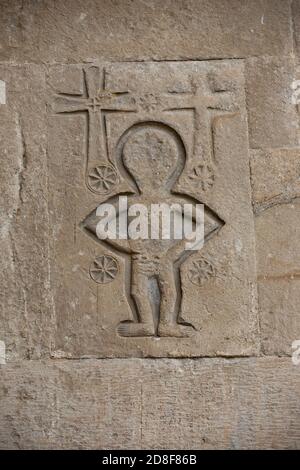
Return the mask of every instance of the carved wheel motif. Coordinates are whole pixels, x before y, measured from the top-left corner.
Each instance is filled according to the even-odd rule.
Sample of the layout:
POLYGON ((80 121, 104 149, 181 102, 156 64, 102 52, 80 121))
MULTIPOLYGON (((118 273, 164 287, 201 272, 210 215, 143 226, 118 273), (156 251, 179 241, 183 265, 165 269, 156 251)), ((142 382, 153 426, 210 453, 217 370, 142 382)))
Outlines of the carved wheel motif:
POLYGON ((200 186, 203 191, 206 191, 212 187, 214 183, 215 177, 213 167, 209 163, 203 162, 205 163, 200 163, 200 164, 193 168, 192 172, 189 176, 190 179, 199 182, 200 186))
POLYGON ((199 286, 203 285, 205 281, 212 277, 216 274, 215 268, 212 263, 208 260, 202 257, 203 258, 193 261, 192 266, 189 271, 188 276, 189 280, 194 284, 199 286))
POLYGON ((145 111, 148 112, 155 111, 158 106, 159 106, 160 102, 159 97, 151 93, 146 93, 146 94, 137 98, 136 101, 139 107, 145 111))
POLYGON ((111 191, 118 181, 118 177, 115 169, 111 166, 105 164, 94 167, 90 172, 88 176, 88 184, 92 191, 99 193, 107 193, 111 191))
POLYGON ((93 280, 98 283, 105 284, 113 281, 116 277, 119 269, 117 261, 111 256, 107 255, 97 257, 91 264, 90 269, 90 275, 93 280))

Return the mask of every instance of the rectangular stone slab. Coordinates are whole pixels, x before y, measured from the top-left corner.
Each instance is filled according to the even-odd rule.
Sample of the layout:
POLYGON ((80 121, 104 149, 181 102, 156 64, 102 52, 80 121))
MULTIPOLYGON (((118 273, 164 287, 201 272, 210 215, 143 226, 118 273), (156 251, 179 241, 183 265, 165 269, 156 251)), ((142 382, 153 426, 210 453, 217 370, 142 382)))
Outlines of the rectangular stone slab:
POLYGON ((48 239, 49 224, 48 209, 46 134, 47 126, 45 99, 45 71, 43 66, 31 64, 22 65, 0 64, 0 76, 6 90, 5 103, 0 105, 0 185, 1 189, 0 202, 0 254, 1 268, 0 277, 1 291, 0 314, 0 340, 5 343, 7 361, 14 361, 21 358, 36 359, 49 356, 50 339, 54 329, 51 320, 52 303, 49 291, 48 239))
MULTIPOLYGON (((253 56, 287 56, 293 53, 293 43, 290 14, 290 2, 279 0, 254 0, 241 4, 240 0, 197 0, 181 1, 167 0, 163 3, 159 0, 132 0, 104 1, 66 0, 62 2, 54 2, 50 0, 24 2, 21 9, 19 0, 11 0, 1 3, 0 32, 0 61, 53 63, 90 61, 90 58, 102 57, 106 60, 123 60, 178 59, 237 58, 253 56)), ((299 2, 294 0, 293 4, 295 16, 299 10, 299 2)), ((298 21, 296 16, 295 23, 296 33, 299 34, 298 21)))
MULTIPOLYGON (((97 63, 92 66, 49 66, 48 80, 50 102, 48 125, 51 285, 55 310, 52 356, 73 358, 92 357, 179 357, 251 355, 257 353, 258 347, 256 343, 257 321, 253 217, 251 207, 248 144, 244 90, 244 69, 242 59, 200 62, 97 63), (144 273, 140 272, 143 261, 132 263, 132 255, 99 240, 93 231, 94 211, 102 203, 121 194, 128 194, 129 200, 140 181, 148 188, 150 196, 144 196, 147 203, 154 198, 165 202, 163 176, 171 163, 173 191, 168 196, 172 200, 180 196, 205 204, 207 237, 203 249, 181 259, 174 288, 167 283, 173 261, 170 257, 151 265, 151 275, 148 282, 144 273), (180 329, 187 324, 188 337, 158 323, 159 302, 169 304, 176 298, 176 309, 181 296, 180 329), (138 323, 140 312, 144 310, 148 298, 151 303, 156 329, 152 336, 128 335, 128 326, 124 322, 138 323), (163 183, 151 188, 149 173, 152 164, 158 168, 157 179, 163 183), (103 265, 109 266, 110 273, 103 273, 103 265)), ((143 245, 142 252, 151 258, 147 248, 143 245)), ((143 187, 141 198, 145 195, 143 187)))
POLYGON ((44 361, 25 361, 0 367, 0 412, 1 418, 0 449, 296 449, 300 449, 299 413, 300 367, 293 365, 290 358, 241 358, 229 360, 220 358, 195 360, 154 360, 122 359, 73 361, 68 360, 44 361))

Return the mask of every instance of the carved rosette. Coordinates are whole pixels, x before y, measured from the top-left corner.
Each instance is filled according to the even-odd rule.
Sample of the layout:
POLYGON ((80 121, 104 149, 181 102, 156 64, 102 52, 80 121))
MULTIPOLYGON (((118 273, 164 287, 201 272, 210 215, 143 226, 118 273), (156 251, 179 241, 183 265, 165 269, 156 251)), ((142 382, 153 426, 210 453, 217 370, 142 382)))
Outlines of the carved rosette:
POLYGON ((97 283, 104 284, 112 282, 116 277, 118 273, 119 269, 118 263, 116 259, 109 255, 103 255, 98 257, 91 263, 89 272, 92 279, 97 283))
POLYGON ((193 261, 188 273, 188 277, 191 282, 196 285, 201 287, 207 280, 216 275, 216 271, 215 268, 211 262, 207 259, 203 257, 193 261))
POLYGON ((88 175, 88 185, 91 190, 96 193, 102 194, 106 194, 112 191, 112 190, 117 183, 118 182, 118 178, 116 170, 110 165, 105 164, 101 164, 91 169, 88 175))
POLYGON ((213 165, 207 162, 203 162, 193 168, 191 173, 189 175, 189 179, 194 182, 199 184, 200 188, 204 191, 206 191, 212 188, 215 180, 215 177, 213 165))

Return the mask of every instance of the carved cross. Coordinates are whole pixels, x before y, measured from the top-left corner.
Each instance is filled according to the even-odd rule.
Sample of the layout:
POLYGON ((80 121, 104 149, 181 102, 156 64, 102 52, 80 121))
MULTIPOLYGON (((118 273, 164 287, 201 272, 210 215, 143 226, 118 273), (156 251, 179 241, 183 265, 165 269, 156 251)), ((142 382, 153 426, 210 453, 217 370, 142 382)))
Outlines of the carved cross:
POLYGON ((89 135, 88 142, 88 160, 87 169, 90 163, 106 163, 109 159, 107 145, 106 120, 105 113, 125 111, 130 112, 135 111, 132 100, 129 95, 129 91, 117 91, 106 89, 106 76, 105 69, 101 70, 102 77, 100 77, 100 72, 99 67, 92 66, 84 71, 84 76, 85 92, 83 96, 76 97, 73 95, 63 94, 59 94, 56 99, 54 108, 57 113, 74 113, 82 111, 88 113, 88 131, 89 135))
POLYGON ((213 111, 220 111, 221 114, 232 115, 237 111, 237 107, 234 102, 234 96, 233 92, 227 91, 218 91, 216 92, 208 91, 203 81, 197 81, 193 78, 191 83, 192 87, 192 92, 182 92, 170 91, 166 99, 167 111, 185 109, 189 109, 194 110, 194 156, 201 157, 202 161, 214 162, 214 151, 212 129, 212 117, 211 115, 213 111))

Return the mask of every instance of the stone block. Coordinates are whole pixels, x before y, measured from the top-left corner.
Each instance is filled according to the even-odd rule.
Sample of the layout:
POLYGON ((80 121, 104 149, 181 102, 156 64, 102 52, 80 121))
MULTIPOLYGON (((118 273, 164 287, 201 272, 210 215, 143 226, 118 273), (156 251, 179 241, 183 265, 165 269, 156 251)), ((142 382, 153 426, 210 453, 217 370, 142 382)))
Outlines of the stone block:
POLYGON ((300 234, 299 218, 300 212, 300 205, 297 199, 292 203, 281 204, 272 207, 264 211, 255 219, 256 235, 257 267, 258 275, 260 279, 275 279, 280 277, 286 279, 293 279, 299 274, 300 256, 299 238, 300 234))
POLYGON ((284 149, 254 150, 250 151, 251 176, 253 200, 254 207, 258 211, 277 204, 288 202, 295 198, 300 196, 300 148, 284 149))
MULTIPOLYGON (((242 61, 219 61, 212 63, 115 63, 86 67, 82 72, 89 95, 85 97, 66 96, 66 86, 63 82, 63 94, 53 94, 53 81, 48 71, 53 99, 53 115, 49 114, 49 186, 51 265, 51 286, 55 307, 54 357, 133 357, 247 355, 257 353, 257 323, 253 218, 251 203, 243 72, 242 61), (146 204, 181 201, 205 204, 206 242, 202 250, 184 254, 184 249, 173 258, 173 250, 163 247, 155 256, 156 242, 145 242, 140 248, 118 243, 105 243, 96 237, 97 218, 95 212, 100 203, 114 202, 119 194, 128 195, 128 200, 146 204), (172 171, 172 192, 164 183, 164 174, 172 171), (103 170, 110 171, 108 186, 103 185, 103 170), (151 177, 153 161, 157 162, 157 176, 151 177), (112 272, 101 275, 105 262, 112 272), (170 311, 176 320, 171 329, 170 311), (98 94, 93 102, 94 89, 98 94), (98 76, 102 72, 102 83, 98 76)), ((66 75, 74 85, 72 74, 66 65, 66 75)))
POLYGON ((297 61, 300 65, 300 1, 298 0, 293 0, 291 5, 292 9, 292 16, 293 24, 292 22, 294 37, 294 42, 296 58, 297 61))
POLYGON ((300 284, 299 279, 299 275, 292 280, 288 277, 287 279, 282 278, 261 280, 258 287, 259 299, 259 307, 262 342, 262 349, 264 354, 271 355, 286 355, 291 356, 293 353, 292 345, 294 341, 300 340, 300 314, 299 310, 300 292, 300 284))
POLYGON ((300 275, 299 265, 300 261, 299 239, 300 235, 299 219, 300 209, 299 201, 297 199, 292 203, 276 205, 262 212, 256 219, 256 237, 258 278, 259 308, 262 342, 262 349, 265 354, 272 355, 289 355, 293 354, 292 345, 293 341, 300 339, 299 283, 300 275))
POLYGON ((262 58, 252 58, 246 61, 245 75, 246 73, 247 103, 249 126, 249 134, 250 148, 261 149, 289 147, 293 147, 298 145, 298 117, 296 107, 294 103, 292 85, 294 81, 295 66, 293 58, 284 58, 264 57, 262 58))
POLYGON ((142 0, 94 1, 88 2, 84 0, 57 2, 46 0, 39 2, 31 0, 22 3, 17 0, 1 1, 0 38, 1 45, 0 60, 4 61, 11 60, 16 62, 73 63, 87 62, 100 56, 103 60, 196 59, 225 58, 241 58, 261 55, 266 56, 292 55, 293 46, 290 3, 279 0, 254 0, 242 3, 238 0, 189 0, 184 2, 171 0, 164 1, 152 0, 146 2, 142 0))
POLYGON ((299 413, 300 367, 293 365, 291 359, 268 358, 260 359, 241 358, 237 359, 161 360, 154 361, 135 359, 90 360, 80 361, 28 361, 0 366, 0 412, 1 418, 0 449, 262 449, 300 449, 299 413))
POLYGON ((43 67, 34 65, 14 66, 0 65, 0 75, 6 86, 6 104, 0 105, 1 135, 0 143, 1 159, 1 256, 1 317, 0 338, 6 345, 7 360, 15 360, 21 357, 36 358, 46 355, 49 350, 49 328, 51 324, 51 302, 49 294, 48 237, 49 226, 47 196, 46 120, 45 97, 45 73, 43 67))

